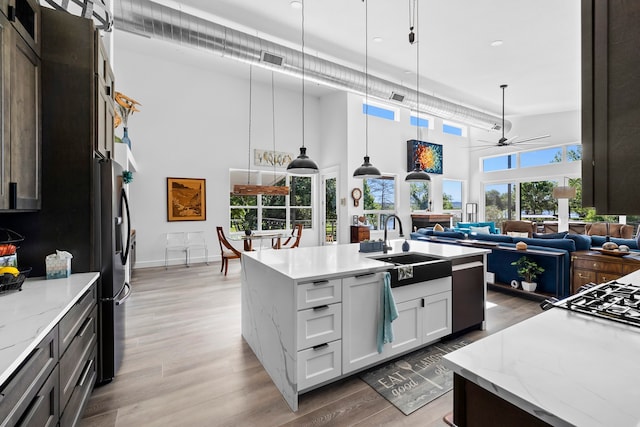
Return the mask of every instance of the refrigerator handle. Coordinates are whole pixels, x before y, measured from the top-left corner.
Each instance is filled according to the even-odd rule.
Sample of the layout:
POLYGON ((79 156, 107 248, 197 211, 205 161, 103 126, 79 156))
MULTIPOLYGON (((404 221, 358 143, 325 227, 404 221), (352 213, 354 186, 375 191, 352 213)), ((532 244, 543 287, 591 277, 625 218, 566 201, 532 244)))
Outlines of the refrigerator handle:
POLYGON ((131 231, 131 222, 130 211, 129 207, 128 200, 125 189, 123 187, 121 190, 121 213, 120 219, 122 222, 122 217, 126 214, 127 229, 126 234, 126 242, 123 247, 120 255, 121 259, 123 265, 126 265, 128 259, 130 247, 131 231), (122 211, 123 207, 125 211, 122 211))
POLYGON ((125 282, 123 289, 126 288, 126 291, 124 295, 120 298, 114 298, 116 307, 117 306, 123 304, 130 296, 132 292, 129 283, 125 282))

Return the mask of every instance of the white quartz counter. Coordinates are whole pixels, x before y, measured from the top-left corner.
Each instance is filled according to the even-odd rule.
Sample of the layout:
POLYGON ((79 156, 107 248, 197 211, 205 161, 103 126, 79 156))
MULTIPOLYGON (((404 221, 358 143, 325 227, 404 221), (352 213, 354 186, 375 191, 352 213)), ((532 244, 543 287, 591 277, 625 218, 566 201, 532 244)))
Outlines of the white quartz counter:
POLYGON ((21 291, 8 291, 0 294, 0 384, 4 383, 14 371, 40 342, 62 318, 79 298, 99 277, 99 273, 81 273, 73 274, 68 278, 47 280, 43 278, 27 278, 23 284, 21 291))
MULTIPOLYGON (((352 273, 357 274, 363 272, 382 270, 393 265, 372 258, 383 256, 382 252, 359 253, 359 243, 343 245, 332 245, 313 247, 300 247, 293 250, 267 250, 243 253, 243 256, 252 257, 294 280, 327 277, 352 273)), ((458 245, 424 242, 409 240, 410 246, 409 252, 426 254, 445 259, 452 259, 484 254, 491 251, 486 249, 466 247, 458 245)), ((401 246, 405 239, 397 239, 390 242, 391 248, 387 254, 402 253, 401 246)))
MULTIPOLYGON (((519 407, 553 425, 600 426, 640 426, 640 388, 637 383, 640 373, 640 328, 557 308, 553 308, 532 318, 489 336, 445 356, 445 363, 458 374, 519 407)), ((640 271, 617 280, 637 283, 640 279, 640 271)))

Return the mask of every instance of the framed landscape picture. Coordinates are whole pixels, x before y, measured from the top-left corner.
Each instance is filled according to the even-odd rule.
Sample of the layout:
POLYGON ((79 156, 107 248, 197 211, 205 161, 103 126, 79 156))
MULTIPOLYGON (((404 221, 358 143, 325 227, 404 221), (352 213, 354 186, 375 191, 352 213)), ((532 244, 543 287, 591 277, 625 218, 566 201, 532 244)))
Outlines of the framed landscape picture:
POLYGON ((421 167, 426 173, 437 174, 443 174, 443 145, 416 140, 407 140, 407 172, 413 171, 416 160, 420 163, 421 167))
POLYGON ((205 179, 189 178, 170 178, 167 178, 167 207, 168 221, 202 221, 206 220, 206 192, 205 179))

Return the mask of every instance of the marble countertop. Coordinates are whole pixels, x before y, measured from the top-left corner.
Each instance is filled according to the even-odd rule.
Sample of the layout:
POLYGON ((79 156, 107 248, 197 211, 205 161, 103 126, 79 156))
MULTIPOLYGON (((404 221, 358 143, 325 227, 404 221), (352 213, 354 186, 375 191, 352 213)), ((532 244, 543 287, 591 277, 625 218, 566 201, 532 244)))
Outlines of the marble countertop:
POLYGON ((43 278, 27 278, 23 284, 21 291, 8 291, 0 294, 0 384, 3 384, 31 352, 62 318, 78 299, 99 277, 99 273, 78 273, 66 278, 47 280, 43 278))
MULTIPOLYGON (((553 425, 602 426, 640 426, 640 387, 636 386, 640 373, 638 358, 640 351, 640 328, 557 308, 551 309, 444 356, 445 363, 456 373, 553 425)), ((617 280, 636 283, 640 282, 640 270, 617 280)))
MULTIPOLYGON (((351 273, 357 274, 365 272, 381 271, 394 265, 372 258, 383 256, 382 252, 359 253, 359 244, 354 244, 331 245, 312 247, 300 247, 295 249, 265 250, 243 253, 243 256, 251 257, 294 280, 301 280, 318 278, 351 273)), ((489 253, 489 249, 467 247, 455 245, 425 242, 409 240, 410 246, 409 253, 422 253, 445 259, 452 259, 489 253)), ((403 253, 401 247, 405 239, 397 239, 389 241, 391 248, 387 254, 403 253)))

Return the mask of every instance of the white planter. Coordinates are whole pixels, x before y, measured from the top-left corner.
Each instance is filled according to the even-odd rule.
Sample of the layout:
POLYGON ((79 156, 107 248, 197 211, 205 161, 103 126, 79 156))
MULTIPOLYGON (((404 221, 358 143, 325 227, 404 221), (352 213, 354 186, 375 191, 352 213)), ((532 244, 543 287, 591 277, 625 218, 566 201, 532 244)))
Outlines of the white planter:
POLYGON ((523 280, 521 283, 522 287, 525 291, 531 292, 535 291, 536 287, 537 287, 537 283, 533 282, 527 282, 523 280))

